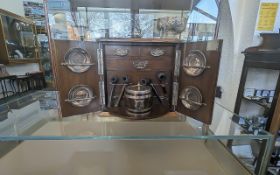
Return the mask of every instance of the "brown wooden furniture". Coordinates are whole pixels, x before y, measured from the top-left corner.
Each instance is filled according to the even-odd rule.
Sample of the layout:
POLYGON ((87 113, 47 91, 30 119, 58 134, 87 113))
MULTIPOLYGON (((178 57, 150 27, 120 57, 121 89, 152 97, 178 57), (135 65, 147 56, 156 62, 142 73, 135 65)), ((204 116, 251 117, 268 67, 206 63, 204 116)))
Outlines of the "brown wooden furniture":
POLYGON ((213 104, 215 96, 215 91, 219 66, 219 61, 222 41, 210 41, 191 43, 183 43, 179 40, 165 39, 101 39, 97 42, 67 41, 55 40, 55 71, 58 85, 57 88, 60 92, 61 107, 63 117, 68 116, 101 110, 111 112, 127 118, 138 119, 142 119, 161 116, 163 114, 170 111, 177 111, 192 117, 207 124, 211 124, 212 118, 213 104), (125 101, 123 96, 120 100, 120 103, 118 107, 108 105, 109 97, 114 86, 111 82, 112 77, 116 77, 120 80, 115 87, 112 100, 114 104, 120 96, 124 83, 123 77, 128 77, 129 84, 136 84, 140 82, 144 79, 150 79, 159 95, 162 100, 162 105, 156 96, 153 97, 154 101, 151 115, 141 118, 135 118, 128 116, 125 112, 125 101), (90 69, 83 73, 77 73, 73 72, 63 64, 66 54, 72 48, 83 48, 91 57, 94 64, 90 69), (76 107, 67 102, 67 96, 71 88, 78 84, 84 84, 90 87, 98 98, 92 100, 88 106, 84 107, 76 107), (184 60, 194 51, 198 51, 204 55, 206 60, 206 68, 200 75, 193 77, 186 74, 184 70, 184 60), (196 87, 201 93, 202 97, 202 101, 197 110, 187 109, 182 103, 183 99, 179 96, 187 87, 196 87), (163 74, 167 77, 163 82, 159 80, 159 74, 163 74))
POLYGON ((104 54, 104 74, 106 101, 106 105, 109 111, 119 114, 128 118, 135 118, 142 119, 160 116, 172 109, 172 90, 173 74, 176 46, 180 44, 180 40, 168 40, 146 39, 101 39, 99 41, 104 54), (122 96, 119 107, 114 107, 118 98, 122 93, 124 85, 123 77, 128 77, 128 82, 133 85, 140 83, 145 80, 151 81, 163 103, 164 104, 160 105, 155 93, 153 97, 153 104, 157 106, 157 110, 153 110, 151 115, 143 117, 131 117, 125 113, 125 98, 122 96), (110 82, 113 77, 118 78, 119 82, 114 91, 113 97, 109 97, 114 85, 110 82), (160 73, 166 76, 165 82, 160 82, 158 76, 160 73), (161 54, 152 56, 152 51, 163 51, 161 54), (112 107, 108 106, 108 98, 112 98, 112 107), (122 55, 121 51, 125 52, 122 55), (165 92, 164 92, 163 85, 165 88, 165 92), (122 108, 121 111, 117 109, 122 108))
POLYGON ((275 107, 275 108, 273 116, 271 122, 272 120, 270 127, 269 132, 273 134, 273 135, 277 135, 280 128, 280 99, 279 96, 275 107))
MULTIPOLYGON (((240 110, 244 101, 253 103, 263 106, 268 109, 264 110, 264 114, 268 119, 266 130, 270 130, 271 125, 278 125, 277 123, 271 122, 274 114, 275 109, 280 90, 280 74, 276 80, 275 85, 276 83, 275 89, 270 89, 275 91, 273 99, 270 103, 264 103, 264 104, 260 101, 253 100, 249 100, 244 98, 244 94, 245 86, 247 81, 247 76, 250 69, 263 70, 265 69, 269 71, 276 71, 280 72, 280 34, 274 34, 267 33, 265 34, 261 34, 263 41, 261 45, 256 47, 252 47, 248 48, 244 51, 245 57, 239 88, 235 106, 235 113, 240 114, 240 110)), ((258 87, 254 87, 254 88, 258 89, 258 87)), ((276 126, 271 126, 274 128, 276 126)), ((253 80, 248 80, 251 81, 253 80)), ((260 80, 255 80, 258 81, 260 80)))
MULTIPOLYGON (((250 118, 255 116, 246 116, 241 110, 245 108, 247 113, 251 112, 252 106, 260 106, 264 108, 264 112, 258 114, 257 117, 262 115, 267 118, 267 123, 265 129, 270 132, 277 137, 280 127, 280 115, 279 117, 280 107, 279 97, 280 89, 280 34, 272 33, 265 33, 260 35, 263 39, 262 43, 259 46, 247 48, 244 52, 245 58, 241 78, 238 92, 235 107, 235 113, 240 114, 240 116, 247 117, 248 121, 250 118), (272 99, 267 102, 263 100, 258 100, 245 98, 244 92, 246 88, 248 88, 248 83, 246 82, 253 82, 256 81, 255 87, 249 87, 253 89, 258 89, 258 91, 262 91, 262 88, 268 86, 267 84, 271 83, 275 83, 274 89, 269 90, 275 91, 274 95, 270 97, 272 99), (260 76, 260 71, 267 74, 264 80, 258 79, 260 76), (274 78, 274 81, 269 78, 274 78), (253 73, 254 77, 252 78, 253 73)), ((261 152, 264 152, 265 148, 264 144, 261 144, 257 142, 250 142, 256 145, 258 150, 260 146, 261 152)), ((274 157, 276 157, 276 165, 279 155, 279 148, 274 147, 274 157)), ((273 161, 268 165, 268 169, 272 168, 275 169, 275 168, 279 169, 279 166, 273 165, 275 161, 273 161)), ((255 92, 254 96, 259 96, 259 92, 255 92)), ((263 89, 266 91, 268 89, 263 89)), ((257 126, 257 124, 253 124, 257 126)), ((252 126, 247 127, 252 127, 253 123, 252 126)))
MULTIPOLYGON (((205 54, 207 61, 206 66, 209 66, 209 69, 205 69, 201 75, 194 77, 187 75, 183 70, 182 62, 180 68, 180 75, 178 80, 179 86, 179 92, 181 92, 184 88, 192 86, 198 88, 201 92, 203 100, 203 105, 197 110, 190 110, 186 109, 182 103, 182 99, 178 101, 177 111, 192 117, 207 124, 211 124, 212 120, 212 116, 215 97, 216 92, 216 88, 218 76, 220 59, 220 55, 222 46, 222 40, 216 40, 212 41, 200 42, 190 43, 186 43, 184 47, 183 58, 187 57, 192 51, 200 51, 205 54)), ((183 62, 183 60, 180 61, 183 62)))
POLYGON ((69 41, 61 41, 57 40, 54 42, 55 52, 55 59, 53 59, 55 66, 55 70, 57 86, 57 90, 59 90, 60 94, 61 111, 63 116, 68 116, 78 114, 86 113, 100 110, 99 85, 99 78, 97 70, 97 60, 96 49, 98 48, 98 44, 94 42, 69 41), (85 72, 81 73, 77 73, 73 72, 66 66, 61 64, 65 62, 64 60, 65 54, 72 48, 82 48, 88 52, 92 60, 93 65, 90 69, 85 72), (97 97, 91 104, 85 107, 75 107, 70 103, 66 101, 68 98, 68 94, 71 88, 76 85, 86 85, 90 87, 93 91, 93 92, 97 97))
POLYGON ((34 22, 26 18, 17 15, 7 11, 0 9, 0 40, 2 41, 0 44, 0 64, 13 64, 36 63, 40 63, 39 58, 38 48, 36 36, 36 28, 34 22))

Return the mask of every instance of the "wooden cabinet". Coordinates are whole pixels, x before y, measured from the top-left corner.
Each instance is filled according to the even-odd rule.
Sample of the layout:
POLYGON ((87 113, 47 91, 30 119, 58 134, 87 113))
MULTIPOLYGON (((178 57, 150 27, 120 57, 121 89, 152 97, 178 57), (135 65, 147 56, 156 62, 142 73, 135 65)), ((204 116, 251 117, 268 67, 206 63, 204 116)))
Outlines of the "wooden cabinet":
POLYGON ((39 62, 38 47, 36 36, 36 28, 34 22, 26 18, 17 15, 7 11, 0 9, 0 40, 4 42, 0 42, 0 64, 15 64, 30 63, 34 63, 39 62))
POLYGON ((98 73, 96 49, 98 48, 98 44, 95 42, 68 41, 56 40, 54 43, 55 49, 55 56, 53 60, 55 65, 55 72, 57 84, 57 90, 59 91, 62 116, 68 116, 98 111, 101 109, 99 87, 99 78, 98 73), (69 62, 71 63, 72 59, 79 58, 81 59, 83 55, 87 55, 89 59, 88 69, 84 69, 84 66, 75 66, 74 64, 67 64, 66 60, 69 56, 69 62), (82 99, 86 95, 90 95, 87 100, 83 100, 87 103, 87 105, 77 106, 79 102, 83 103, 82 99), (79 69, 84 70, 79 73, 79 69), (71 54, 73 56, 70 59, 71 54), (78 52, 81 50, 83 52, 78 52), (74 96, 70 95, 73 94, 74 96))
POLYGON ((106 111, 116 114, 125 118, 136 119, 143 119, 159 117, 170 111, 176 111, 189 116, 206 124, 211 124, 219 65, 222 41, 220 40, 189 43, 183 43, 179 40, 151 39, 101 39, 97 42, 67 41, 55 40, 55 73, 58 84, 57 88, 60 92, 60 96, 62 112, 63 117, 79 114, 97 111, 106 111), (128 86, 139 84, 150 87, 154 90, 151 94, 152 102, 151 113, 148 115, 135 117, 127 114, 127 100, 124 95, 124 89, 128 86), (71 100, 71 92, 78 84, 81 90, 75 90, 77 96, 71 100), (83 66, 91 66, 88 70, 81 72, 73 72, 73 69, 79 68, 81 71, 83 66), (80 106, 74 105, 79 102, 84 103, 81 101, 90 102, 84 106, 80 106), (91 92, 85 92, 84 88, 91 89, 91 92), (70 55, 75 56, 70 59, 70 55))
POLYGON ((247 48, 244 52, 245 58, 239 88, 235 106, 235 113, 239 114, 249 119, 253 117, 259 117, 261 116, 267 118, 267 122, 266 129, 269 130, 271 125, 276 123, 271 123, 277 100, 280 90, 280 54, 279 50, 280 40, 280 34, 260 34, 263 38, 263 42, 260 46, 247 48))
MULTIPOLYGON (((280 34, 272 33, 268 33, 264 34, 260 34, 263 40, 259 46, 247 48, 244 52, 245 58, 241 78, 237 97, 235 107, 235 112, 244 118, 238 121, 250 130, 254 131, 258 131, 263 128, 275 135, 276 140, 279 140, 280 118, 279 114, 280 110, 280 96, 279 98, 280 89, 280 34)), ((280 169, 279 162, 279 141, 274 147, 271 159, 268 165, 268 171, 273 172, 280 169)), ((255 150, 261 148, 261 150, 265 150, 264 146, 259 144, 258 142, 254 142, 255 146, 255 150)))
POLYGON ((176 110, 181 113, 191 116, 195 119, 207 124, 211 124, 212 120, 213 109, 216 91, 216 88, 219 70, 220 56, 222 44, 222 40, 213 40, 215 41, 210 41, 190 43, 186 43, 181 61, 180 72, 178 81, 179 85, 179 96, 178 105, 176 110), (189 73, 184 69, 185 59, 191 57, 197 59, 200 55, 205 57, 205 64, 204 68, 198 69, 200 73, 195 76, 187 74, 189 73), (195 90, 201 94, 201 101, 197 105, 196 109, 189 109, 185 107, 184 101, 182 98, 182 93, 188 89, 188 90, 192 89, 195 90))
POLYGON ((126 39, 121 40, 111 39, 101 40, 100 41, 104 56, 104 67, 105 99, 105 105, 108 111, 110 112, 119 114, 127 118, 137 119, 156 118, 172 110, 172 89, 174 65, 176 46, 180 45, 179 39, 168 42, 162 40, 152 39, 144 41, 143 39, 134 40, 126 39), (126 112, 126 100, 123 94, 123 88, 128 85, 124 84, 135 85, 140 84, 144 81, 148 81, 153 84, 154 92, 152 99, 153 106, 150 115, 141 117, 129 116, 126 112), (161 82, 158 77, 160 73, 165 77, 164 82, 161 82), (111 83, 112 79, 117 79, 119 80, 117 84, 111 83), (128 78, 128 83, 123 80, 126 77, 128 78), (115 106, 118 102, 119 99, 119 105, 115 106))

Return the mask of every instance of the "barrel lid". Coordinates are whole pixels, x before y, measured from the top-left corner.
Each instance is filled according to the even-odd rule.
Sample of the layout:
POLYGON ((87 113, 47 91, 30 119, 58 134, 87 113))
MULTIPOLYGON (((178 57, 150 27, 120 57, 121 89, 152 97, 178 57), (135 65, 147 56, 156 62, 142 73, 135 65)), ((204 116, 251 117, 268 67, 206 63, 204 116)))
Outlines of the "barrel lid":
POLYGON ((126 87, 125 91, 128 93, 129 93, 136 94, 134 93, 141 94, 146 94, 151 93, 151 87, 149 86, 137 84, 138 85, 131 85, 126 87))

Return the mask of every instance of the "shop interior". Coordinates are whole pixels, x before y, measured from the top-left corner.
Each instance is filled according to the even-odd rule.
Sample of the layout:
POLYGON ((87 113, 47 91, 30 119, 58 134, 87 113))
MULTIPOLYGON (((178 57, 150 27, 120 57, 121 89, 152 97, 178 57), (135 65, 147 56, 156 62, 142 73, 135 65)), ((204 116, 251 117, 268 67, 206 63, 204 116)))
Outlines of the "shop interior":
POLYGON ((158 175, 251 175, 280 175, 280 0, 274 0, 144 0, 138 1, 124 0, 4 0, 0 6, 0 174, 15 175, 62 175, 66 174, 135 175, 149 174, 158 175))

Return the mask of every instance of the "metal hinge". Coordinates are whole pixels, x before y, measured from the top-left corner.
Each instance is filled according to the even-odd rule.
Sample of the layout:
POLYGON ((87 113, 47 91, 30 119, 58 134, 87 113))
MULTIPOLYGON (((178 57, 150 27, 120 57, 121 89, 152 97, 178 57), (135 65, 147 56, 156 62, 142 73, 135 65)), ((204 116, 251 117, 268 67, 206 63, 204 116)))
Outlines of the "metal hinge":
POLYGON ((97 49, 97 54, 98 68, 98 74, 100 75, 104 75, 104 68, 103 53, 103 49, 97 49))
POLYGON ((181 50, 176 50, 175 63, 174 72, 174 76, 178 77, 180 72, 180 68, 181 54, 181 50))
POLYGON ((102 80, 100 80, 99 83, 100 99, 100 102, 102 106, 105 106, 106 102, 105 101, 105 90, 104 81, 102 80))
POLYGON ((173 82, 173 87, 172 100, 172 104, 173 106, 177 106, 178 96, 179 89, 179 85, 178 82, 173 82))

